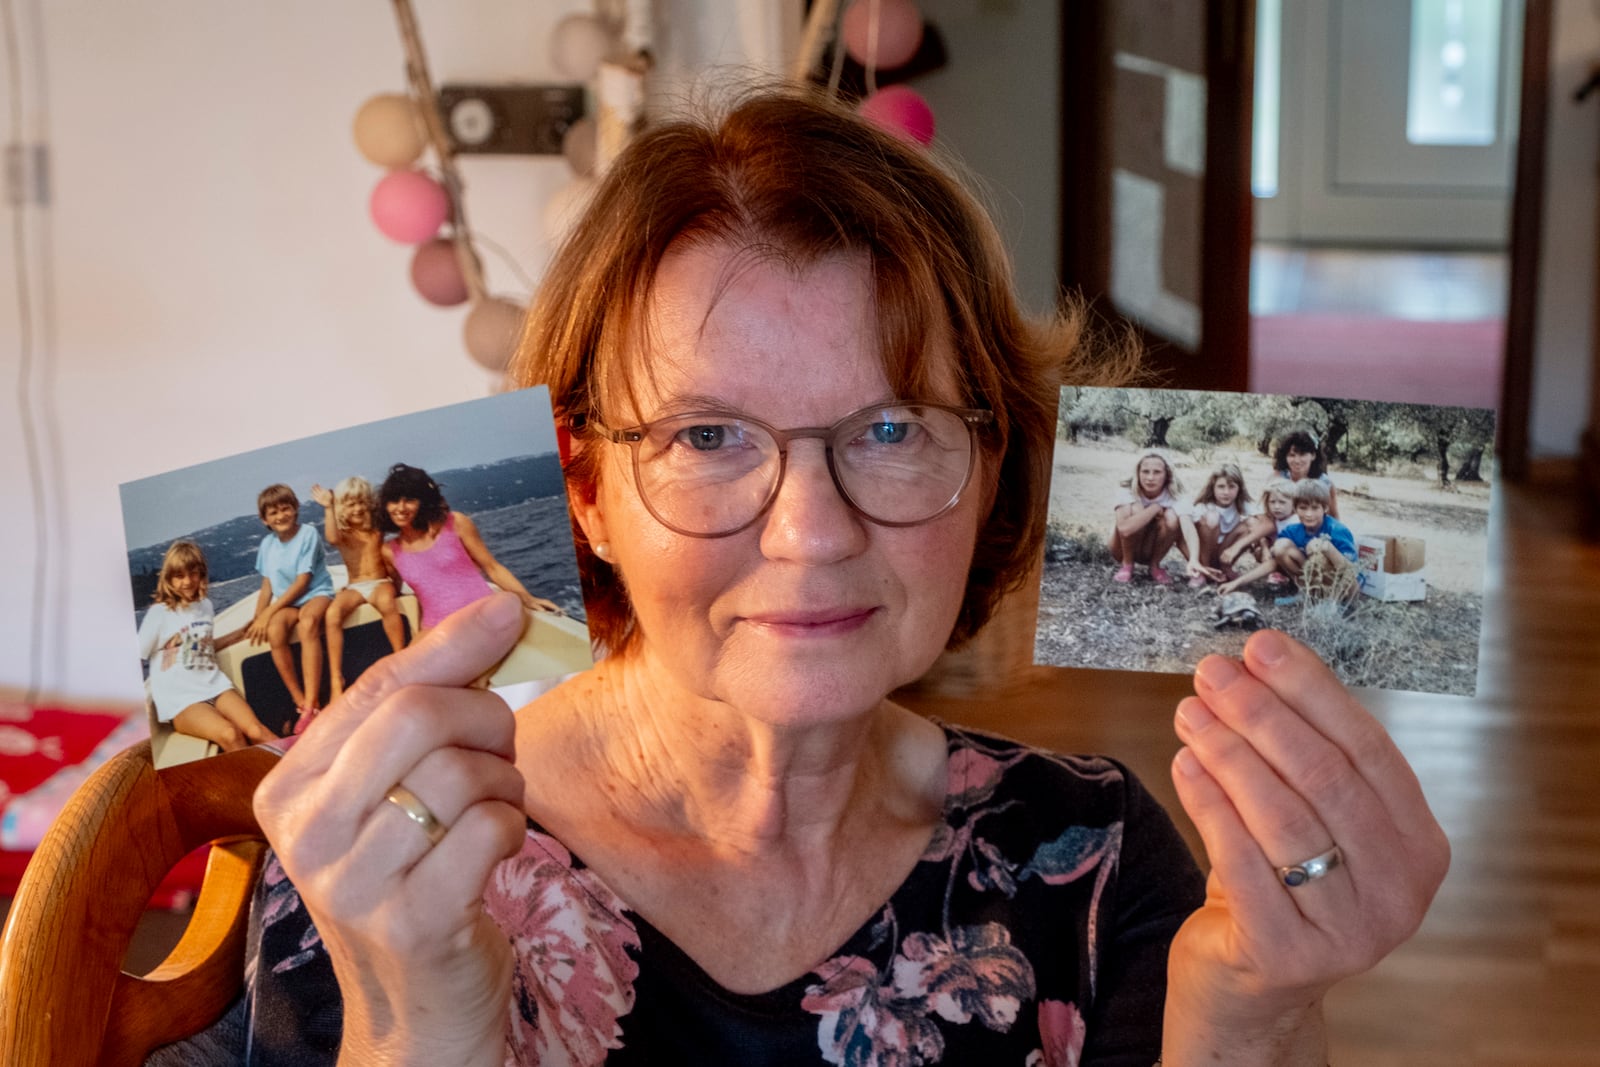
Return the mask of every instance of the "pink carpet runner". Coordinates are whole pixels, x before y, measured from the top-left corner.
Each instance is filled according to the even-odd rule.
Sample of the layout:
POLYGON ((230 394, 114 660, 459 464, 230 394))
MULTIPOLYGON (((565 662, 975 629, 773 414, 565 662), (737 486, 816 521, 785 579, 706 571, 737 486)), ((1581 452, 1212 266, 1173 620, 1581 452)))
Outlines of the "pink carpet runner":
POLYGON ((1384 318, 1309 314, 1252 317, 1252 392, 1305 395, 1490 408, 1498 407, 1503 355, 1503 319, 1429 322, 1384 318))

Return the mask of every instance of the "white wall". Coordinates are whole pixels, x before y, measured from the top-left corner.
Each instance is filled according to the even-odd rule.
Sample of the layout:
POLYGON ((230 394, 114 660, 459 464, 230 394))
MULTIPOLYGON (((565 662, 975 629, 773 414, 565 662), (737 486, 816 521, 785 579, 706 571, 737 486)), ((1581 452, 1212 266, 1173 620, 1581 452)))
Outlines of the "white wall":
MULTIPOLYGON (((30 86, 39 53, 29 44, 26 139, 49 138, 55 198, 48 216, 30 208, 27 233, 54 249, 57 334, 52 358, 62 443, 46 509, 54 558, 68 563, 62 582, 51 578, 44 607, 33 604, 34 516, 15 400, 23 338, 9 256, 0 268, 0 405, 0 468, 11 520, 0 524, 0 689, 30 682, 30 635, 44 630, 43 688, 83 699, 137 697, 139 686, 117 485, 128 480, 329 429, 485 395, 493 384, 460 347, 461 309, 432 309, 410 291, 408 250, 383 238, 368 222, 365 200, 381 173, 355 151, 348 132, 357 107, 374 92, 405 90, 402 47, 390 4, 377 1, 277 0, 272 3, 197 3, 192 0, 49 0, 43 7, 47 97, 30 86), (38 128, 44 99, 49 100, 49 130, 38 128)), ((414 0, 435 81, 563 81, 549 59, 549 31, 568 13, 593 10, 589 0, 414 0)), ((556 158, 464 159, 469 220, 537 277, 545 263, 540 208, 570 175, 556 158)), ((769 42, 781 6, 762 0, 696 0, 697 13, 672 0, 672 41, 678 55, 747 56, 769 42)), ((488 253, 490 288, 526 297, 514 274, 488 253)), ((0 121, 10 113, 10 90, 0 83, 0 121)))
POLYGON ((1600 10, 1589 0, 1555 0, 1549 90, 1548 138, 1541 262, 1539 270, 1530 444, 1534 455, 1573 455, 1587 419, 1596 285, 1597 231, 1596 202, 1600 193, 1600 96, 1575 105, 1571 95, 1587 78, 1590 64, 1600 57, 1600 10))
POLYGON ((1039 2, 982 3, 971 0, 918 0, 918 6, 942 31, 949 56, 948 66, 909 83, 928 100, 936 116, 937 136, 979 180, 1017 266, 1018 287, 1027 306, 1040 313, 1054 307, 1058 298, 1059 226, 1059 5, 1039 2))

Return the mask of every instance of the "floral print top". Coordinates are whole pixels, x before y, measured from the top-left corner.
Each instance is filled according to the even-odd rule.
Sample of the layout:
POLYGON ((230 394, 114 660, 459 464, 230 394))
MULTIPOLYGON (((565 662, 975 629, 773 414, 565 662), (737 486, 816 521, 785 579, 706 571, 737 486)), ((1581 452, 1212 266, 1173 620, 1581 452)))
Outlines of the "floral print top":
MULTIPOLYGON (((532 822, 521 853, 496 869, 485 906, 513 943, 516 965, 505 1063, 546 1067, 679 1063, 756 1065, 831 1064, 843 1067, 912 1067, 936 1064, 1007 1064, 1019 1067, 1148 1067, 1159 1055, 1167 950, 1178 925, 1203 899, 1201 875, 1166 814, 1124 767, 1108 759, 1057 755, 948 724, 949 786, 944 813, 918 865, 872 919, 809 973, 765 994, 737 994, 720 987, 683 952, 636 914, 560 842, 532 822)), ((292 886, 270 856, 257 896, 239 1061, 268 1067, 335 1062, 341 1002, 329 959, 292 886)))

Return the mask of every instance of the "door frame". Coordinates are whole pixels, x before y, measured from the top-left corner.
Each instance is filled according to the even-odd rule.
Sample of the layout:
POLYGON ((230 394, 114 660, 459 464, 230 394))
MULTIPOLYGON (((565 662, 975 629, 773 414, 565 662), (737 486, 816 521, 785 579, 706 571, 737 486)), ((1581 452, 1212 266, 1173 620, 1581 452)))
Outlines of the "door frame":
MULTIPOLYGON (((1063 288, 1082 294, 1099 318, 1119 328, 1130 324, 1145 343, 1150 367, 1168 387, 1243 391, 1249 387, 1249 256, 1253 239, 1250 160, 1254 54, 1255 0, 1207 0, 1207 149, 1202 236, 1202 337, 1200 353, 1174 352, 1175 346, 1117 316, 1108 299, 1111 250, 1110 128, 1104 88, 1112 83, 1108 0, 1079 0, 1063 6, 1060 34, 1060 277, 1063 288)), ((1552 0, 1524 0, 1519 128, 1510 224, 1508 284, 1497 451, 1499 473, 1513 481, 1527 477, 1538 272, 1541 249, 1552 21, 1552 0)))
POLYGON ((1252 227, 1250 184, 1250 125, 1254 55, 1254 0, 1206 0, 1206 52, 1205 177, 1202 198, 1201 342, 1199 352, 1191 352, 1118 314, 1109 302, 1111 247, 1111 139, 1106 87, 1113 81, 1109 7, 1117 0, 1076 0, 1062 7, 1060 47, 1060 279, 1065 289, 1082 294, 1098 317, 1119 328, 1132 327, 1145 345, 1147 365, 1167 388, 1245 391, 1249 383, 1249 262, 1252 227))

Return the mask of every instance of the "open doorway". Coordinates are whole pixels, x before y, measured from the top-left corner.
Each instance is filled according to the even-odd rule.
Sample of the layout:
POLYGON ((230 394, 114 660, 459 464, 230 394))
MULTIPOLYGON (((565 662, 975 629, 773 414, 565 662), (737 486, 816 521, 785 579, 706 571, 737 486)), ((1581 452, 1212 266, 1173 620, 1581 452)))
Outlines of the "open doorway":
POLYGON ((1501 395, 1523 7, 1519 0, 1257 0, 1256 99, 1252 182, 1256 222, 1251 261, 1251 383, 1259 391, 1496 407, 1501 395))

